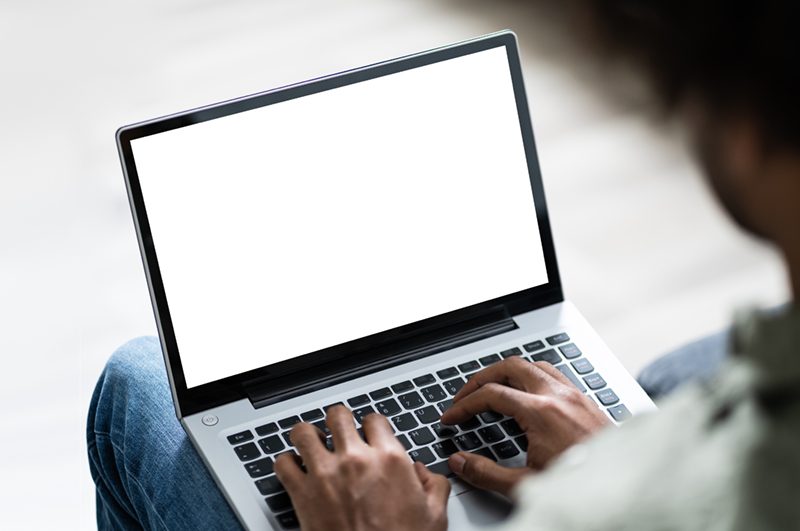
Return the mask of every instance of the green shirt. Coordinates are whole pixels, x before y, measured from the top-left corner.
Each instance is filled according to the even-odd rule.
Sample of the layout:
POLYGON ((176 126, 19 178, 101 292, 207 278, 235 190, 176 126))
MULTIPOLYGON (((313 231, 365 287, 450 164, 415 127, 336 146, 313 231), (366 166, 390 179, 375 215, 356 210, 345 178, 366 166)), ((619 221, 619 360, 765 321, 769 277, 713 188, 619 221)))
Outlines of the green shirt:
POLYGON ((800 529, 800 312, 796 311, 770 317, 753 312, 739 316, 734 328, 731 359, 712 383, 688 387, 661 404, 659 413, 634 418, 618 429, 610 428, 565 452, 549 469, 520 484, 514 493, 519 505, 500 529, 504 531, 559 530, 727 530, 800 529))

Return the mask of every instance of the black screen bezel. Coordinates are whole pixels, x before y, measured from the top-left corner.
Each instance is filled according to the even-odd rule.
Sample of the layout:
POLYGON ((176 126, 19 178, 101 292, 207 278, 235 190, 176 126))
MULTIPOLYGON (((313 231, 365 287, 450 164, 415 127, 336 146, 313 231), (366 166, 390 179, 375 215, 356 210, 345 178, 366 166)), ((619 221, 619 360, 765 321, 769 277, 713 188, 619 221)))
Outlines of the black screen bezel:
MULTIPOLYGON (((179 417, 246 397, 243 383, 304 371, 311 378, 315 377, 315 365, 362 353, 374 345, 382 345, 464 320, 502 305, 512 316, 562 301, 563 297, 522 75, 516 38, 512 32, 506 31, 465 42, 253 95, 121 128, 117 133, 117 142, 155 315, 179 417), (191 388, 187 388, 148 220, 131 147, 132 140, 269 105, 486 50, 504 46, 507 53, 548 278, 548 283, 363 338, 191 388)), ((313 294, 297 294, 309 299, 308 304, 313 305, 313 294)))

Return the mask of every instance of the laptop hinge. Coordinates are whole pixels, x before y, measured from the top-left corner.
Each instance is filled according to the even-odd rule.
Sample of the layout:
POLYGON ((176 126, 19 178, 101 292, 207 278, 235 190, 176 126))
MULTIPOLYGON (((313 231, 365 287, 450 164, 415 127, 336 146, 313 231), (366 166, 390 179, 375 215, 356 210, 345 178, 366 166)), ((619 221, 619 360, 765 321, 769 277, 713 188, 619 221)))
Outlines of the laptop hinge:
POLYGON ((309 376, 308 372, 297 372, 244 383, 244 389, 254 407, 259 408, 309 393, 418 359, 429 356, 519 328, 508 312, 501 307, 486 315, 453 325, 390 345, 385 345, 322 364, 313 369, 314 376, 309 376))

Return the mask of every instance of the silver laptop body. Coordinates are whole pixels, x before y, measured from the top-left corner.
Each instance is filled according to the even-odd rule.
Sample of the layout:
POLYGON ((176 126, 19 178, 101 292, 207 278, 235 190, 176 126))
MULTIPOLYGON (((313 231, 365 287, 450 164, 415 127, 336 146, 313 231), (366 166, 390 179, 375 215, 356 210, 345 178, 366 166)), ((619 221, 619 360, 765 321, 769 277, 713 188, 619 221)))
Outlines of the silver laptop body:
MULTIPOLYGON (((617 423, 656 408, 562 292, 514 34, 508 31, 302 83, 121 128, 117 141, 178 419, 245 529, 291 529, 298 525, 289 499, 271 470, 275 455, 291 449, 288 432, 301 419, 324 427, 324 407, 341 402, 352 409, 357 422, 373 410, 387 415, 412 458, 445 475, 447 457, 457 450, 477 451, 509 466, 524 466, 525 437, 510 418, 488 414, 450 430, 437 421, 461 385, 478 370, 511 355, 552 362, 617 423)), ((508 501, 451 478, 453 488, 448 508, 453 530, 497 522, 511 510, 508 501)))

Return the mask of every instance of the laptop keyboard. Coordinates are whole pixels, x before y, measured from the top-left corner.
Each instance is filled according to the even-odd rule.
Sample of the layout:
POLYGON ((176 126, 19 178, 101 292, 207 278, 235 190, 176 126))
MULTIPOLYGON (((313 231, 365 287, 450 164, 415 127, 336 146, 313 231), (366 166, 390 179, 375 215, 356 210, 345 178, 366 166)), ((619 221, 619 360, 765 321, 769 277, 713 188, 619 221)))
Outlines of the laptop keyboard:
MULTIPOLYGON (((457 426, 447 426, 439 423, 440 415, 453 405, 452 398, 477 371, 510 356, 520 356, 529 361, 548 361, 563 373, 578 389, 587 394, 616 421, 623 422, 632 415, 590 363, 565 332, 493 354, 413 378, 348 399, 346 405, 352 411, 362 438, 361 424, 365 416, 372 413, 379 413, 389 418, 397 439, 403 445, 412 461, 420 461, 435 473, 453 477, 447 463, 448 457, 461 450, 482 455, 495 461, 513 458, 527 450, 527 438, 515 420, 493 411, 483 413, 457 426)), ((288 495, 273 471, 274 457, 293 448, 289 435, 291 428, 299 422, 310 422, 326 435, 328 449, 333 450, 332 439, 324 421, 325 411, 340 402, 230 435, 227 439, 270 510, 284 529, 296 529, 300 526, 288 495)))

